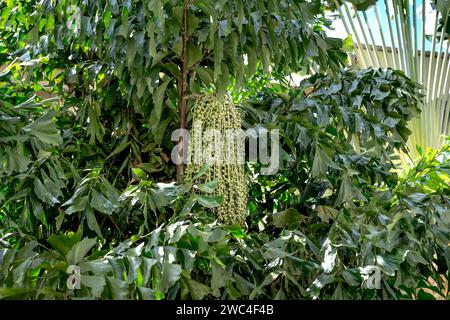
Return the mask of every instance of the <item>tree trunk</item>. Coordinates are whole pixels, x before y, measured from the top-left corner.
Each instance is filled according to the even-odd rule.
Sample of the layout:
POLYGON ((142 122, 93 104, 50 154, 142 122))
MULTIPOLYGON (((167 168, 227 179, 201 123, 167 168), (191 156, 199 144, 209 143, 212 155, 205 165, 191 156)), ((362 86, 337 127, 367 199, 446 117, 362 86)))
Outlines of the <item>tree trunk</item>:
MULTIPOLYGON (((183 46, 182 50, 181 61, 181 82, 179 88, 179 103, 180 129, 186 129, 187 105, 188 100, 187 91, 188 80, 187 59, 187 48, 189 39, 188 30, 188 12, 189 0, 184 0, 183 12, 182 31, 183 46)), ((182 181, 184 173, 184 164, 181 163, 177 165, 177 181, 180 182, 182 181)), ((187 150, 180 148, 183 157, 187 150)), ((181 148, 183 139, 184 138, 180 137, 179 143, 181 148)))

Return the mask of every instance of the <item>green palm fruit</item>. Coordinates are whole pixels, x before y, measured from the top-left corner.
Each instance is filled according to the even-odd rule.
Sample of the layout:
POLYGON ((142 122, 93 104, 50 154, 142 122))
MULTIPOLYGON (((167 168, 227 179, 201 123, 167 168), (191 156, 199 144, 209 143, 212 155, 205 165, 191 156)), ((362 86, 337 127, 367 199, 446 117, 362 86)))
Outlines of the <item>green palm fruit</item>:
POLYGON ((219 221, 225 224, 237 224, 244 226, 247 213, 247 197, 248 191, 243 161, 240 157, 243 146, 240 142, 238 133, 241 129, 241 120, 240 115, 231 101, 227 97, 219 98, 213 95, 201 95, 196 100, 191 110, 192 116, 192 127, 190 131, 190 162, 186 167, 185 181, 191 181, 205 163, 209 164, 209 170, 202 178, 204 182, 216 180, 217 184, 215 195, 223 196, 223 204, 216 208, 212 209, 219 221))

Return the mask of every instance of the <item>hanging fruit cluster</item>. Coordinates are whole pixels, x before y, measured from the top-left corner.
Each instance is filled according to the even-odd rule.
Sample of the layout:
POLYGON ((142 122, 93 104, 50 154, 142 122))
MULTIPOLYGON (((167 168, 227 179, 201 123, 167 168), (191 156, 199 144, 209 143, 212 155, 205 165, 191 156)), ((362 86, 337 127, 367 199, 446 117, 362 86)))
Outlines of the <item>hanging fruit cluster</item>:
POLYGON ((202 177, 205 182, 216 180, 217 184, 215 195, 223 196, 223 204, 213 210, 219 221, 225 224, 235 224, 244 225, 247 212, 247 186, 243 163, 244 147, 240 141, 241 119, 239 114, 232 102, 227 98, 219 98, 214 95, 200 95, 196 100, 191 110, 192 118, 192 127, 190 131, 190 139, 189 146, 190 162, 186 167, 186 173, 185 180, 190 181, 206 163, 209 167, 207 174, 202 177))

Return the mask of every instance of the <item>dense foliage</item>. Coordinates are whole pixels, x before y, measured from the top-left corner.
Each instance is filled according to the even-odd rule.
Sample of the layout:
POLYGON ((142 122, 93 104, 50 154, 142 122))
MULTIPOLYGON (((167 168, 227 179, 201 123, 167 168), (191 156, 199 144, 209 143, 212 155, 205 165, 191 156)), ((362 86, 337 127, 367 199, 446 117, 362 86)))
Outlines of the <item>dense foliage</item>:
POLYGON ((430 298, 429 291, 447 298, 444 284, 449 264, 449 150, 425 151, 419 163, 399 177, 392 162, 410 134, 407 124, 420 109, 419 87, 402 73, 391 69, 341 70, 349 42, 326 38, 323 28, 328 24, 318 3, 298 1, 254 1, 244 6, 242 1, 194 1, 188 4, 189 43, 182 41, 185 1, 0 1, 0 298, 53 299, 76 298, 130 299, 231 298, 317 299, 351 299, 430 298), (213 211, 225 200, 216 194, 218 181, 208 181, 209 166, 201 166, 192 179, 175 184, 175 167, 169 160, 173 145, 169 134, 180 125, 180 100, 186 92, 189 103, 195 102, 193 92, 224 92, 227 87, 240 112, 244 129, 258 125, 281 130, 281 161, 277 175, 260 176, 261 163, 247 163, 248 213, 245 226, 219 224, 213 211), (304 80, 298 88, 290 88, 282 81, 288 73, 312 68, 320 72, 304 80), (381 269, 381 289, 368 289, 365 278, 371 265, 381 269), (67 286, 68 266, 81 267, 81 288, 73 291, 67 286), (183 46, 188 52, 187 74, 183 72, 183 46), (182 92, 183 75, 188 75, 189 88, 182 92))
POLYGON ((297 1, 280 2, 276 1, 194 1, 167 0, 137 1, 126 0, 114 1, 99 0, 91 1, 1 1, 0 31, 2 42, 2 60, 12 60, 17 57, 48 57, 48 63, 39 69, 32 82, 49 81, 49 91, 64 96, 65 111, 76 111, 76 123, 80 125, 81 140, 92 145, 96 143, 107 146, 98 161, 106 161, 105 166, 110 166, 122 185, 131 179, 132 169, 138 166, 159 180, 172 178, 175 167, 165 165, 172 146, 169 133, 179 126, 186 127, 188 104, 192 103, 191 94, 209 88, 223 95, 227 86, 238 87, 260 67, 266 71, 275 67, 281 72, 307 71, 310 67, 319 70, 336 70, 345 64, 347 54, 341 50, 343 40, 326 37, 323 29, 331 23, 325 19, 319 2, 297 1))

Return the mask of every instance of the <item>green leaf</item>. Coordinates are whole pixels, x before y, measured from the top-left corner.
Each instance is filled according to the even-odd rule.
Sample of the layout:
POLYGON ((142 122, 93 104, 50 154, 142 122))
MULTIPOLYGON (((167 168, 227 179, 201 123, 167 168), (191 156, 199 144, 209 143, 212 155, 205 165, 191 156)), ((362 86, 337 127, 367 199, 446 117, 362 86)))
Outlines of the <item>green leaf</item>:
POLYGON ((247 57, 248 61, 247 71, 246 73, 248 77, 252 76, 256 71, 257 63, 257 59, 256 52, 254 48, 250 46, 246 46, 247 57))
POLYGON ((154 108, 152 112, 152 131, 155 132, 159 125, 162 113, 162 108, 167 87, 171 80, 169 77, 168 79, 163 82, 155 91, 153 95, 153 98, 154 108))
POLYGON ((200 23, 200 19, 196 16, 192 14, 189 14, 188 17, 188 35, 191 36, 197 29, 200 23))
POLYGON ((36 137, 42 141, 51 145, 57 146, 63 143, 63 141, 56 126, 53 121, 51 113, 47 113, 42 117, 23 128, 24 131, 36 137))
POLYGON ((223 202, 223 197, 221 196, 213 196, 199 195, 195 195, 195 198, 199 204, 205 207, 210 208, 214 208, 220 206, 223 202))
POLYGON ((199 48, 190 43, 189 44, 187 50, 187 67, 188 69, 193 68, 191 67, 197 64, 197 63, 201 61, 203 57, 202 50, 199 48))
POLYGON ((200 169, 198 173, 195 175, 193 179, 194 181, 205 175, 208 171, 209 170, 209 166, 206 164, 204 164, 200 169))
POLYGON ((182 209, 179 214, 182 215, 183 215, 190 212, 197 202, 196 195, 191 195, 185 203, 182 209))
POLYGON ((30 268, 32 261, 31 257, 24 260, 19 265, 14 268, 12 272, 14 281, 14 285, 18 287, 24 285, 24 282, 27 271, 30 268))
POLYGON ((344 175, 342 179, 341 185, 339 189, 339 192, 336 199, 336 205, 338 206, 344 203, 352 203, 354 197, 353 188, 353 184, 352 184, 348 175, 344 175))
POLYGON ((273 214, 273 223, 276 227, 281 228, 288 227, 295 224, 295 225, 300 223, 301 222, 305 219, 302 214, 299 213, 296 209, 292 208, 287 209, 273 214))
MULTIPOLYGON (((178 37, 176 41, 174 41, 171 49, 177 54, 177 56, 181 57, 182 55, 183 45, 183 41, 182 37, 178 37)), ((176 72, 174 69, 172 72, 176 72)), ((188 59, 189 61, 189 58, 188 59)))
POLYGON ((129 38, 127 42, 127 46, 125 51, 126 53, 127 62, 128 66, 132 66, 134 62, 135 61, 137 48, 136 47, 136 42, 134 38, 129 38))
POLYGON ((203 184, 197 185, 196 186, 199 190, 207 193, 211 193, 215 191, 217 187, 217 180, 213 180, 203 184))
POLYGON ((207 295, 211 293, 211 289, 207 286, 203 284, 198 281, 191 279, 186 279, 187 278, 184 279, 186 283, 192 298, 192 299, 197 300, 201 300, 207 295))
POLYGON ((225 229, 229 231, 236 239, 241 239, 245 237, 245 231, 241 226, 237 225, 233 225, 229 226, 226 226, 225 229))
POLYGON ((450 1, 448 0, 437 0, 436 3, 436 9, 444 15, 449 13, 450 7, 450 1))
POLYGON ((422 289, 420 289, 417 294, 418 299, 421 300, 436 300, 436 297, 432 294, 428 292, 426 292, 422 289))
POLYGON ((81 275, 81 284, 90 288, 91 289, 90 291, 93 297, 98 298, 100 298, 103 292, 105 284, 106 284, 106 280, 104 276, 100 276, 94 275, 93 276, 87 275, 81 275))
POLYGON ((255 11, 251 13, 251 15, 253 22, 254 30, 256 34, 258 34, 262 24, 261 13, 259 11, 255 11))
POLYGON ((143 300, 156 300, 156 294, 155 290, 149 288, 138 286, 138 289, 140 293, 143 300))
POLYGON ((109 28, 111 19, 111 9, 110 11, 107 7, 107 9, 105 9, 103 16, 103 20, 105 27, 105 28, 109 28))
POLYGON ((5 151, 7 155, 6 162, 6 171, 8 175, 12 175, 15 171, 16 172, 20 173, 26 171, 31 162, 28 158, 22 155, 12 151, 11 149, 7 148, 5 151))
POLYGON ((172 14, 173 16, 177 21, 181 26, 183 22, 183 7, 181 6, 174 6, 172 9, 172 14))
POLYGON ((142 259, 134 256, 128 256, 127 261, 128 259, 129 265, 127 276, 127 283, 131 283, 135 282, 141 285, 143 283, 138 283, 144 279, 140 278, 142 276, 138 270, 142 262, 142 259))
POLYGON ((342 276, 347 283, 352 286, 356 286, 355 287, 360 286, 362 279, 360 272, 356 269, 347 269, 342 272, 342 276))
POLYGON ((227 271, 221 266, 216 263, 212 263, 211 268, 211 288, 214 293, 215 297, 219 297, 220 293, 219 289, 226 286, 226 284, 228 276, 227 271))
POLYGON ((74 200, 72 205, 64 211, 68 215, 70 215, 74 213, 79 212, 86 210, 88 202, 88 197, 86 196, 82 196, 84 197, 79 197, 74 200))
POLYGON ((127 142, 120 144, 119 147, 118 147, 105 158, 105 160, 107 160, 117 155, 127 148, 131 143, 132 142, 128 141, 127 142))
POLYGON ((407 250, 404 255, 409 264, 410 264, 413 266, 415 266, 420 263, 420 264, 427 265, 428 263, 418 252, 410 250, 407 250))
POLYGON ((157 264, 158 260, 149 258, 143 257, 143 284, 146 286, 152 274, 152 267, 157 264))
POLYGON ((102 194, 94 189, 92 189, 91 192, 91 199, 90 203, 91 207, 102 213, 104 213, 108 215, 111 215, 117 208, 117 207, 113 202, 108 199, 102 194))
POLYGON ((329 223, 330 220, 335 220, 339 212, 339 211, 331 207, 327 206, 317 206, 315 209, 319 217, 323 222, 328 223, 329 223))
POLYGON ((34 181, 34 192, 39 199, 43 202, 48 204, 53 205, 60 203, 60 201, 54 196, 49 192, 47 190, 42 183, 39 178, 35 178, 34 181))
POLYGON ((377 255, 376 258, 377 264, 382 270, 388 274, 388 275, 393 276, 395 275, 395 271, 399 270, 402 260, 400 256, 394 255, 377 255))
POLYGON ((70 265, 75 265, 79 263, 89 252, 97 243, 96 239, 85 238, 79 242, 76 243, 69 251, 66 256, 67 260, 70 265))
POLYGON ((347 52, 352 52, 354 48, 353 39, 351 34, 344 39, 343 38, 342 45, 342 49, 347 52))
POLYGON ((383 122, 384 122, 384 124, 391 128, 395 128, 397 124, 402 120, 398 118, 387 117, 383 122))
POLYGON ((217 82, 219 80, 219 76, 222 74, 222 70, 223 50, 224 50, 223 41, 219 38, 215 39, 214 46, 214 74, 213 79, 214 77, 214 82, 217 82))
POLYGON ((63 255, 66 256, 67 254, 73 246, 81 240, 81 232, 79 231, 76 233, 70 233, 67 235, 62 234, 60 235, 52 234, 47 240, 49 244, 63 255))
POLYGON ((315 177, 323 177, 327 174, 328 168, 332 168, 336 169, 338 168, 337 166, 326 153, 318 144, 315 149, 315 154, 313 163, 311 171, 312 176, 315 177))
POLYGON ((168 263, 169 262, 163 262, 162 265, 162 273, 160 281, 158 283, 158 290, 163 293, 166 293, 170 287, 171 288, 180 278, 182 269, 181 265, 168 263))
POLYGON ((117 279, 111 277, 107 277, 108 283, 108 285, 110 289, 112 294, 112 298, 115 300, 124 300, 128 298, 129 294, 129 286, 125 281, 117 279))
POLYGON ((199 67, 198 65, 194 67, 195 73, 196 71, 200 78, 203 81, 207 87, 208 86, 214 81, 213 78, 213 72, 208 68, 200 66, 199 67))
POLYGON ((227 36, 229 32, 228 25, 228 20, 224 19, 224 20, 219 21, 219 37, 225 37, 227 36))
POLYGON ((87 273, 91 272, 96 275, 99 276, 105 276, 112 272, 113 268, 111 264, 108 260, 104 259, 103 260, 81 261, 79 264, 80 269, 81 273, 87 273))
POLYGON ((351 298, 351 296, 345 289, 342 283, 343 282, 339 282, 332 296, 331 297, 332 300, 347 300, 351 298))
POLYGON ((31 288, 0 288, 0 299, 13 299, 11 298, 18 299, 26 299, 26 297, 28 297, 32 295, 35 295, 37 289, 31 288))
MULTIPOLYGON (((24 228, 25 231, 32 232, 34 227, 31 214, 30 207, 26 202, 23 207, 22 213, 19 221, 20 225, 24 228)), ((1 201, 1 194, 0 196, 0 203, 1 201)))
POLYGON ((270 272, 264 279, 260 286, 254 289, 251 293, 249 297, 250 301, 251 300, 255 299, 265 286, 266 286, 272 283, 280 276, 280 272, 278 271, 276 272, 270 272))
POLYGON ((85 215, 89 229, 95 231, 97 235, 101 238, 102 238, 102 234, 96 218, 91 208, 86 208, 85 215))

